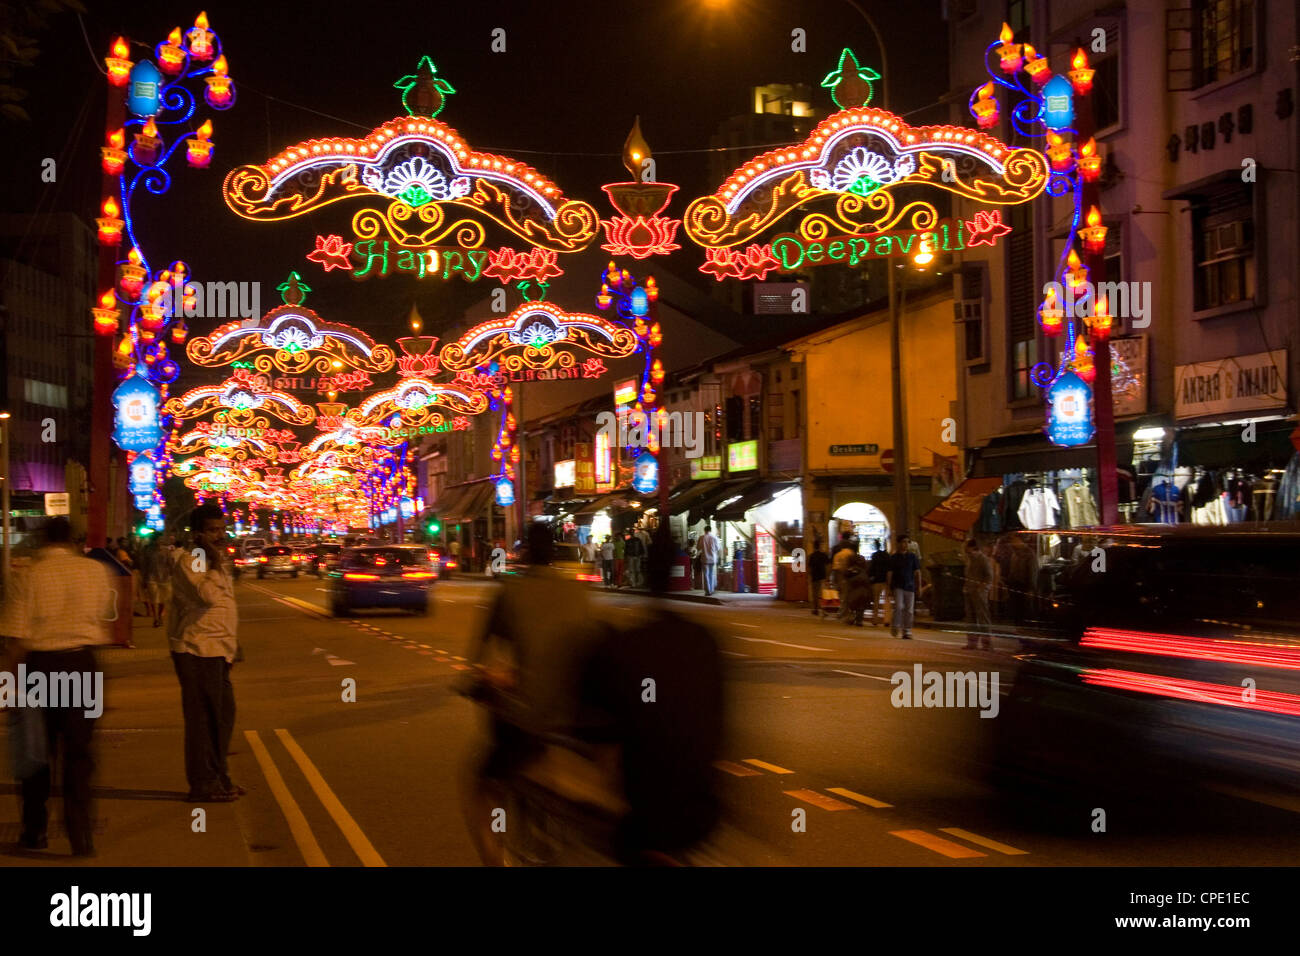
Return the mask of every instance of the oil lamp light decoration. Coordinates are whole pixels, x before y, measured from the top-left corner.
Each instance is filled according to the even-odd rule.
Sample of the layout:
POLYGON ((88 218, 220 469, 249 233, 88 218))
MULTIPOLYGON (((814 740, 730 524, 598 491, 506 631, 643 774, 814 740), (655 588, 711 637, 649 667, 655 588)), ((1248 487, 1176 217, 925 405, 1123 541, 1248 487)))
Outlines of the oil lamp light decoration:
MULTIPOLYGON (((172 183, 168 163, 181 150, 191 167, 208 167, 213 149, 210 120, 197 121, 195 86, 214 70, 207 64, 221 53, 221 40, 210 28, 206 15, 201 12, 190 30, 173 29, 151 52, 132 63, 127 38, 117 37, 105 61, 111 96, 124 96, 126 120, 122 128, 110 131, 100 153, 100 167, 110 180, 97 230, 106 255, 115 257, 124 239, 129 251, 117 264, 117 283, 100 294, 98 307, 92 310, 95 334, 118 336, 112 362, 124 383, 116 391, 117 423, 112 439, 121 447, 151 456, 159 487, 173 466, 172 450, 166 447, 172 417, 163 410, 170 384, 179 376, 179 365, 168 353, 168 345, 181 346, 187 334, 182 318, 196 305, 188 268, 180 261, 155 272, 135 227, 135 201, 141 190, 156 197, 166 194, 172 183)), ((137 497, 137 504, 147 504, 150 526, 162 528, 161 497, 156 493, 137 497)), ((224 109, 234 104, 233 87, 226 76, 224 101, 207 100, 213 108, 224 109)))
POLYGON ((1104 252, 1107 232, 1100 211, 1094 204, 1084 217, 1083 183, 1095 183, 1101 175, 1102 159, 1094 139, 1076 145, 1074 99, 1091 94, 1094 73, 1082 48, 1072 52, 1067 73, 1053 73, 1048 59, 1028 44, 1016 44, 1013 31, 1005 22, 998 38, 985 49, 985 67, 990 81, 973 92, 969 109, 979 125, 986 128, 990 83, 1009 91, 1016 105, 1009 113, 1014 132, 1026 138, 1044 137, 1043 151, 1052 170, 1045 190, 1050 197, 1072 199, 1072 220, 1055 273, 1057 281, 1049 283, 1037 314, 1045 336, 1061 337, 1064 344, 1057 364, 1040 363, 1031 370, 1031 379, 1047 393, 1049 408, 1047 435, 1054 443, 1075 445, 1087 442, 1093 435, 1091 384, 1097 375, 1091 345, 1106 341, 1114 324, 1104 299, 1092 301, 1088 270, 1075 246, 1076 236, 1086 254, 1097 256, 1104 252), (1086 316, 1078 313, 1079 302, 1088 304, 1086 316))
POLYGON ((638 260, 657 254, 666 254, 681 247, 673 241, 682 220, 661 216, 678 187, 672 184, 656 182, 649 176, 653 165, 650 149, 641 132, 638 115, 624 145, 622 161, 633 177, 633 182, 608 184, 601 187, 620 216, 600 221, 608 240, 601 248, 615 255, 627 255, 638 260))

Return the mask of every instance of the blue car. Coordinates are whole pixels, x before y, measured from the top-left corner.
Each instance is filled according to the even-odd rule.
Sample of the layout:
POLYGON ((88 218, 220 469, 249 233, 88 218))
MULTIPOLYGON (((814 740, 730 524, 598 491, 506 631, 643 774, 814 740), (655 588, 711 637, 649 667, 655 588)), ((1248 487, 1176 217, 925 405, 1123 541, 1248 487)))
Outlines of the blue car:
POLYGON ((437 576, 424 545, 384 545, 350 548, 342 553, 336 566, 327 571, 331 613, 336 617, 349 615, 353 609, 378 607, 410 610, 419 615, 428 615, 430 591, 437 576))

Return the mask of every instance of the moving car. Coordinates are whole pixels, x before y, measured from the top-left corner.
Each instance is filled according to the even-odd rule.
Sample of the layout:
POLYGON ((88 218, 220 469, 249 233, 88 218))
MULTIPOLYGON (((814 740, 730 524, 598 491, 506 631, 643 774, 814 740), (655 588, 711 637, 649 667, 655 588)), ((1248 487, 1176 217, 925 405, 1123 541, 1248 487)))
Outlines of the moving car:
MULTIPOLYGON (((566 542, 556 542, 553 547, 553 557, 550 567, 571 579, 586 583, 601 583, 602 577, 594 565, 583 561, 581 544, 566 542)), ((528 565, 526 553, 522 550, 518 552, 509 552, 506 561, 506 569, 502 572, 490 572, 494 578, 502 574, 513 574, 522 572, 528 565)))
POLYGON ((264 578, 269 574, 288 573, 294 578, 298 577, 301 561, 300 556, 291 548, 284 546, 272 546, 263 549, 257 558, 257 578, 264 578))
POLYGON ((317 576, 321 576, 338 565, 339 558, 344 548, 338 544, 324 543, 315 547, 310 565, 310 571, 317 576))
POLYGON ((243 571, 251 570, 258 565, 258 557, 267 544, 266 540, 262 538, 243 538, 232 548, 234 577, 238 577, 243 571))
POLYGON ((1039 587, 1038 621, 1021 657, 1023 664, 999 720, 998 766, 1009 789, 1038 785, 1161 791, 1185 801, 1192 786, 1294 792, 1300 781, 1300 525, 1269 524, 1267 533, 1258 526, 1151 525, 1088 529, 1099 545, 1056 574, 1050 588, 1039 587))
POLYGON ((356 608, 384 607, 411 610, 420 615, 428 615, 430 591, 435 579, 435 572, 426 547, 422 545, 385 545, 353 548, 344 550, 336 567, 327 574, 331 612, 336 616, 345 616, 356 608))

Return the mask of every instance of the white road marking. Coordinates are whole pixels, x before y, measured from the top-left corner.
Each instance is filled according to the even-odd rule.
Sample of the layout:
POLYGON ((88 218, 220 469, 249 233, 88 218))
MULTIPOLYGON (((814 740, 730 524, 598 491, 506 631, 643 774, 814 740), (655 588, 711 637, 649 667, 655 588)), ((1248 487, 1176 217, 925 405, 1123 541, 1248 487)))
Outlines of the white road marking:
POLYGON ((765 643, 798 649, 802 649, 824 651, 828 651, 831 649, 813 646, 790 643, 769 639, 748 637, 737 635, 731 635, 734 639, 765 643))
POLYGON ((758 628, 760 625, 752 624, 747 624, 733 621, 728 623, 734 626, 742 626, 754 628, 758 628))
POLYGON ((852 671, 836 669, 832 672, 887 682, 893 682, 890 678, 879 677, 874 675, 870 675, 852 671))
POLYGON ((745 654, 740 652, 726 651, 724 650, 720 652, 725 656, 745 657, 749 657, 752 655, 745 654))

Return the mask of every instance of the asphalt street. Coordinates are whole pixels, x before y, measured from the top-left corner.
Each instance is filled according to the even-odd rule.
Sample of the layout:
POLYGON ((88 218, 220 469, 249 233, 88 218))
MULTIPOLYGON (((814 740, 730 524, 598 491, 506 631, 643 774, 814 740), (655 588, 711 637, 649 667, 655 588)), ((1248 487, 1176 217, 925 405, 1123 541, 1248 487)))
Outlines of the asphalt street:
MULTIPOLYGON (((1191 781, 1178 801, 1093 795, 1085 784, 1062 795, 1032 799, 998 784, 990 769, 998 717, 980 717, 980 708, 894 707, 892 675, 934 670, 996 673, 1003 701, 1016 675, 1018 642, 1001 638, 993 651, 965 651, 964 635, 923 626, 905 643, 879 627, 854 628, 781 602, 753 601, 720 606, 673 601, 674 609, 708 625, 720 640, 728 665, 728 737, 716 771, 728 808, 726 822, 692 862, 722 865, 868 866, 1171 865, 1290 865, 1300 847, 1300 804, 1253 794, 1226 795, 1191 781), (1107 814, 1104 832, 1094 826, 1099 807, 1107 814)), ((97 865, 417 866, 478 864, 461 819, 460 787, 484 733, 478 708, 452 691, 470 636, 482 623, 495 584, 477 577, 438 581, 430 617, 378 612, 332 619, 321 580, 306 576, 238 583, 245 660, 234 669, 238 716, 231 758, 232 776, 250 792, 238 802, 196 808, 184 802, 179 692, 161 631, 136 618, 136 648, 104 650, 109 703, 97 731, 97 865)), ((597 591, 597 614, 616 626, 629 624, 649 606, 645 595, 597 591)), ((69 846, 56 825, 48 852, 4 852, 0 865, 65 864, 69 846)), ((7 843, 17 837, 17 790, 7 775, 0 787, 13 794, 0 811, 0 839, 7 843)))

